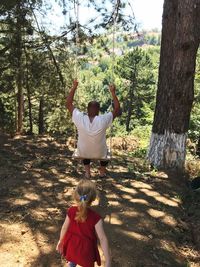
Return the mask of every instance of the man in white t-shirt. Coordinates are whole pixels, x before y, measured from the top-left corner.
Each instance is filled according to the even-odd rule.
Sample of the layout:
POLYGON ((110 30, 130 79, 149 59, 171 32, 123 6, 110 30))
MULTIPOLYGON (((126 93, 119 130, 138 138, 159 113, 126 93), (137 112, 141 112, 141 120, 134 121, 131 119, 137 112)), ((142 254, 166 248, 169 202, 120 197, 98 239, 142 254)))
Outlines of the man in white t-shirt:
POLYGON ((86 177, 89 178, 90 176, 90 159, 102 159, 100 162, 100 177, 104 177, 106 174, 106 167, 109 161, 102 160, 106 158, 107 154, 106 137, 106 130, 112 123, 115 117, 119 116, 120 112, 120 105, 117 97, 115 93, 115 85, 110 85, 109 87, 113 100, 114 107, 112 112, 104 113, 106 114, 99 115, 100 108, 100 104, 96 101, 92 101, 88 103, 87 113, 83 113, 73 106, 73 101, 75 92, 78 86, 78 81, 74 79, 73 85, 70 91, 66 101, 66 106, 72 115, 72 120, 76 126, 78 131, 77 156, 83 158, 83 162, 85 169, 86 177))

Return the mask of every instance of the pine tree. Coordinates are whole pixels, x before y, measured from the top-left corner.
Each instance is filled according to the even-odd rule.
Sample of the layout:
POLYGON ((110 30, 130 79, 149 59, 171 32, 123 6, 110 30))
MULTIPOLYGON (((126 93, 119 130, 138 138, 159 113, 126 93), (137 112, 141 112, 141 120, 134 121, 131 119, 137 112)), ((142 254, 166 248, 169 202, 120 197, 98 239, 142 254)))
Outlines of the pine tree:
POLYGON ((200 0, 165 0, 164 5, 162 28, 162 35, 159 74, 158 87, 155 112, 149 151, 148 158, 151 164, 159 168, 178 168, 182 169, 184 166, 186 151, 186 142, 191 110, 194 96, 194 85, 195 63, 197 51, 200 41, 200 0))

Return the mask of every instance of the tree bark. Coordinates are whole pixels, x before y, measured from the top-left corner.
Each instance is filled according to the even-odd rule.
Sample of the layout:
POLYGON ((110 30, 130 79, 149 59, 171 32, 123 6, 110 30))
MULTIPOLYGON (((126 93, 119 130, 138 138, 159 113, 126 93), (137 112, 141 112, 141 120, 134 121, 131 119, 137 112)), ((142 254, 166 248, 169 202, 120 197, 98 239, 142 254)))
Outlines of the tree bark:
POLYGON ((199 158, 200 156, 200 138, 199 136, 196 148, 196 153, 198 156, 199 158))
POLYGON ((195 64, 197 51, 200 39, 200 18, 199 14, 200 8, 200 0, 165 0, 164 5, 162 27, 161 49, 157 95, 155 112, 149 151, 147 156, 151 164, 158 168, 171 169, 182 169, 184 166, 186 150, 186 141, 189 124, 190 114, 194 96, 194 84, 195 64))
POLYGON ((17 47, 16 51, 17 65, 17 75, 16 79, 17 91, 18 113, 17 118, 17 131, 20 135, 22 133, 23 119, 23 109, 24 111, 23 103, 24 99, 23 98, 23 94, 22 81, 23 77, 22 68, 22 31, 21 14, 21 10, 20 1, 18 1, 16 9, 16 14, 17 18, 16 25, 16 43, 17 47))
POLYGON ((130 124, 132 113, 133 102, 133 98, 134 92, 133 94, 134 89, 132 88, 130 88, 129 94, 128 107, 128 111, 126 121, 126 131, 129 132, 130 130, 130 124))
POLYGON ((136 65, 134 65, 133 80, 131 84, 130 85, 128 99, 129 97, 128 102, 128 110, 126 122, 126 131, 129 132, 130 130, 130 124, 131 118, 133 111, 132 112, 133 108, 133 101, 134 97, 135 89, 137 85, 137 80, 136 76, 137 78, 136 72, 137 74, 137 69, 136 65))
POLYGON ((39 106, 39 131, 38 129, 39 133, 39 134, 43 134, 44 132, 44 96, 42 95, 40 99, 39 106))
POLYGON ((33 127, 32 112, 32 108, 31 97, 30 90, 28 82, 28 80, 26 80, 27 95, 28 101, 28 106, 29 122, 29 128, 30 126, 29 131, 30 132, 28 133, 33 134, 33 127))
POLYGON ((33 126, 32 111, 31 94, 30 88, 29 85, 29 78, 28 63, 29 57, 28 59, 28 54, 25 46, 24 49, 24 50, 26 62, 26 87, 27 93, 28 103, 28 107, 29 123, 29 128, 30 126, 28 133, 32 135, 33 133, 33 126))

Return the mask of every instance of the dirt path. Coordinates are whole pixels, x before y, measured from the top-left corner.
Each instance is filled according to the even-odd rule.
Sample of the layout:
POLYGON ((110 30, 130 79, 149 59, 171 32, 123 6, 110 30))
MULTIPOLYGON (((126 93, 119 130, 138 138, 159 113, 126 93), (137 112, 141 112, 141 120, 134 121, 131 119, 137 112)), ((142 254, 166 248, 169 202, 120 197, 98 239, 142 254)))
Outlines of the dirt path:
MULTIPOLYGON (((171 174, 147 172, 141 162, 135 159, 118 158, 113 161, 113 166, 110 166, 108 177, 102 181, 98 179, 97 173, 93 172, 93 178, 101 188, 99 205, 95 207, 105 219, 105 226, 111 246, 113 257, 113 267, 161 267, 165 266, 174 267, 198 267, 200 260, 199 254, 200 244, 198 237, 200 232, 199 221, 199 193, 192 193, 180 182, 184 177, 177 177, 171 174)), ((58 142, 48 137, 10 139, 3 135, 0 140, 0 194, 1 198, 0 209, 0 242, 1 247, 0 254, 0 267, 61 267, 66 265, 56 252, 55 248, 59 235, 60 228, 64 219, 66 210, 71 204, 71 192, 81 177, 82 173, 81 165, 67 157, 68 152, 64 142, 58 142)))

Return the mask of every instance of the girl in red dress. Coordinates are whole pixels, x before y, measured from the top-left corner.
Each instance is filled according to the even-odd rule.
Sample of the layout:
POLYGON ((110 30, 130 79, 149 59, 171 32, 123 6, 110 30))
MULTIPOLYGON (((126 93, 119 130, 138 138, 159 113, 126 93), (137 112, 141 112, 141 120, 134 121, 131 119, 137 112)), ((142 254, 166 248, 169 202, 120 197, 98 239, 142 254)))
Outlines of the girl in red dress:
POLYGON ((101 266, 101 261, 98 249, 97 242, 97 238, 99 239, 101 247, 103 251, 105 259, 105 267, 111 267, 111 260, 110 251, 107 239, 103 227, 103 221, 100 215, 91 209, 90 208, 91 203, 96 199, 97 193, 95 184, 89 180, 84 179, 80 181, 76 188, 74 192, 74 198, 78 206, 73 206, 69 208, 65 221, 62 227, 59 240, 57 246, 57 250, 65 257, 68 262, 68 267, 74 267, 77 265, 84 267, 94 267, 94 263, 97 262, 98 265, 101 266))

